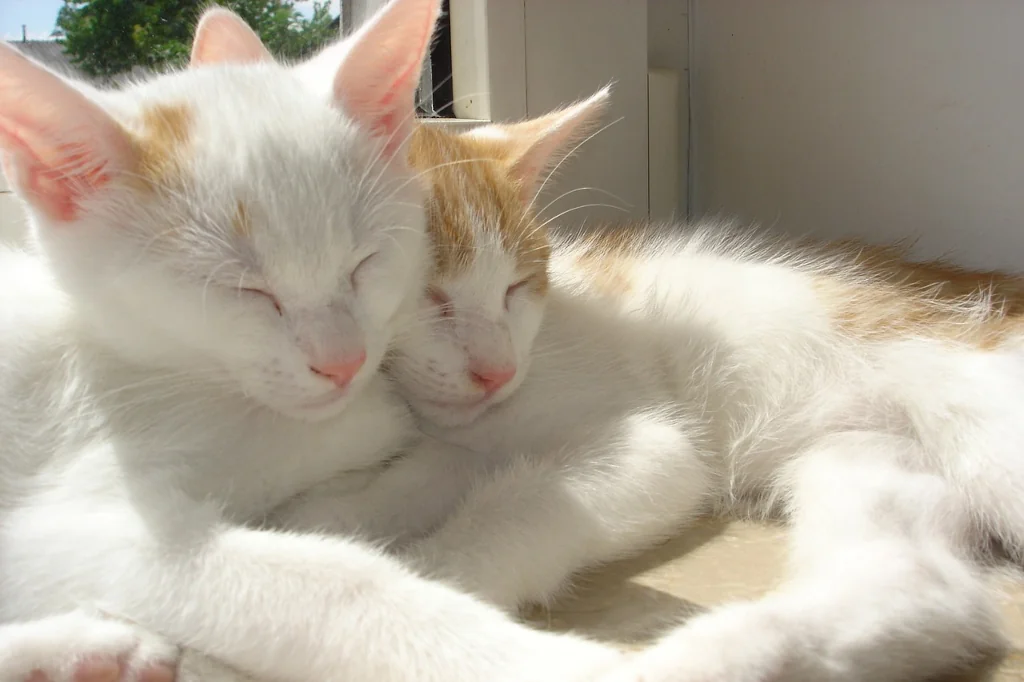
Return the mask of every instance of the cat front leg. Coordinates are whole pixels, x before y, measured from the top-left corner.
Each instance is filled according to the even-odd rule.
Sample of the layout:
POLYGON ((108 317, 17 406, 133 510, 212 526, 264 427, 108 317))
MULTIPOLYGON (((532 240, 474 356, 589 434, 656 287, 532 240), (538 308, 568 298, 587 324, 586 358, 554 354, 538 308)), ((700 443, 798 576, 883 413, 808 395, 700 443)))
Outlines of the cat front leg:
POLYGON ((193 649, 183 650, 157 635, 131 624, 80 611, 0 626, 0 682, 258 682, 257 678, 231 668, 193 649))
POLYGON ((43 605, 75 600, 94 601, 100 608, 245 673, 264 679, 326 682, 360 680, 407 682, 542 682, 586 679, 620 657, 610 648, 575 637, 538 632, 521 625, 470 596, 418 576, 393 559, 361 543, 340 538, 266 531, 227 525, 211 516, 216 511, 184 498, 171 503, 172 494, 148 489, 143 497, 153 514, 143 517, 122 502, 76 504, 65 500, 58 524, 51 523, 55 509, 23 509, 18 519, 24 543, 9 535, 3 544, 6 570, 29 577, 19 582, 20 592, 10 591, 9 614, 26 614, 43 605), (40 543, 53 549, 43 557, 37 552, 40 543), (179 510, 176 515, 167 514, 167 505, 179 510))
POLYGON ((618 658, 617 651, 578 638, 532 631, 469 596, 416 576, 395 561, 360 544, 340 539, 229 528, 222 530, 184 574, 179 604, 171 609, 148 609, 145 621, 170 636, 247 672, 277 679, 338 681, 363 680, 432 682, 512 682, 520 680, 578 680, 618 658))
POLYGON ((472 452, 425 437, 384 469, 371 472, 347 473, 317 485, 281 506, 267 518, 267 524, 271 527, 293 530, 353 535, 373 541, 387 541, 390 548, 399 548, 440 525, 457 507, 476 480, 483 480, 492 463, 472 452))
POLYGON ((435 533, 411 545, 402 555, 429 575, 446 579, 510 611, 525 602, 547 602, 564 586, 571 574, 585 567, 635 553, 673 535, 707 509, 717 479, 689 439, 685 427, 658 414, 637 414, 593 442, 605 442, 601 447, 576 449, 520 458, 493 475, 476 483, 460 507, 435 533))
POLYGON ((941 477, 915 471, 901 464, 926 461, 914 442, 894 436, 869 433, 843 433, 826 439, 791 465, 786 485, 793 531, 793 576, 783 588, 759 601, 729 605, 696 618, 608 676, 601 682, 692 682, 696 680, 727 680, 731 682, 872 682, 932 680, 968 670, 983 669, 997 661, 1004 646, 997 614, 978 569, 961 552, 957 542, 969 531, 965 503, 941 477))

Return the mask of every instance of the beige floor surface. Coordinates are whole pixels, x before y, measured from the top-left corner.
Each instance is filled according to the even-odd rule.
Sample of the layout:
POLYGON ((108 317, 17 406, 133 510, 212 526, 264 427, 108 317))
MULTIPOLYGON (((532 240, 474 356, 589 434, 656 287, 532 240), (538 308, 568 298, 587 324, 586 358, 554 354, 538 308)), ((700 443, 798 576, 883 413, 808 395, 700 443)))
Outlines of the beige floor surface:
MULTIPOLYGON (((528 616, 533 623, 556 629, 572 629, 631 648, 644 644, 684 618, 726 601, 757 597, 774 587, 783 576, 785 553, 785 530, 740 522, 706 522, 682 537, 636 559, 616 564, 583 579, 577 591, 551 611, 537 611, 528 616)), ((1003 605, 1013 648, 993 678, 997 682, 1024 681, 1024 580, 1016 576, 1000 582, 1003 605)), ((991 679, 975 674, 953 678, 959 680, 991 679)))

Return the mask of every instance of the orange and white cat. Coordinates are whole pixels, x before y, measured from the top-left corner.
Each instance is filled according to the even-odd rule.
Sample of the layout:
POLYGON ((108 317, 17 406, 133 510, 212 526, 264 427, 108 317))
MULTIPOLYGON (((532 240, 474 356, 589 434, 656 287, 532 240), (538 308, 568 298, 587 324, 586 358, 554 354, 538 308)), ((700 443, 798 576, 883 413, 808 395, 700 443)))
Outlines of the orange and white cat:
POLYGON ((995 550, 1020 564, 1024 553, 1024 280, 903 261, 896 250, 839 245, 807 246, 768 239, 721 224, 647 226, 565 237, 551 236, 532 211, 540 181, 594 122, 608 94, 603 92, 570 108, 521 124, 488 126, 460 136, 424 132, 411 150, 433 180, 430 219, 437 260, 418 332, 400 336, 387 368, 430 436, 362 492, 344 499, 334 513, 376 536, 398 538, 401 554, 422 568, 507 608, 553 598, 577 570, 649 547, 706 513, 777 514, 792 524, 792 577, 764 600, 730 605, 695 619, 619 668, 610 679, 671 682, 692 680, 846 682, 923 679, 993 658, 1003 644, 997 612, 981 575, 995 550))

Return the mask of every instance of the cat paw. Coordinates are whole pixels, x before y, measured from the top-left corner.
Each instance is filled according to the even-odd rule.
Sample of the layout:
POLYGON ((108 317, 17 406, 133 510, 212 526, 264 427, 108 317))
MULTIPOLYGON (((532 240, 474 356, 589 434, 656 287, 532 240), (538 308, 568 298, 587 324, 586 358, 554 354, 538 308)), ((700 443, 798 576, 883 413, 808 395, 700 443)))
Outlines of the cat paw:
POLYGON ((79 612, 0 627, 0 682, 174 682, 179 653, 177 648, 161 638, 135 626, 79 612))
POLYGON ((176 675, 173 666, 163 663, 152 663, 135 667, 118 657, 106 657, 98 655, 83 658, 74 663, 68 668, 62 668, 62 673, 56 674, 36 668, 26 677, 18 678, 26 682, 97 682, 174 682, 176 675))

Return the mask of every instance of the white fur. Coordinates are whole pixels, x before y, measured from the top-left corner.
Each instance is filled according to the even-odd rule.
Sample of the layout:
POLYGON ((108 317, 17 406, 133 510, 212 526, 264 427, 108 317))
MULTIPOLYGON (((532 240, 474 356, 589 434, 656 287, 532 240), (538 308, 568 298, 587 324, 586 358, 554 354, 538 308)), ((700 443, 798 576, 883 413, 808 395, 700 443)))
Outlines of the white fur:
POLYGON ((76 611, 69 613, 31 621, 0 626, 0 678, 5 682, 29 679, 33 673, 42 673, 52 682, 71 682, 75 680, 76 664, 85 660, 100 660, 122 666, 127 679, 134 680, 133 676, 153 664, 174 665, 178 658, 178 651, 160 638, 141 631, 134 626, 76 611))
MULTIPOLYGON (((35 245, 28 252, 0 252, 0 441, 0 622, 24 621, 0 632, 0 681, 22 680, 30 667, 63 682, 83 653, 122 654, 157 633, 171 643, 196 648, 198 679, 222 679, 207 655, 253 675, 280 680, 476 681, 576 679, 616 661, 615 653, 584 640, 532 632, 471 597, 418 577, 379 550, 353 539, 271 531, 252 526, 273 508, 319 481, 353 470, 357 481, 401 447, 410 434, 406 413, 375 370, 392 336, 402 328, 422 287, 426 262, 421 191, 408 167, 368 130, 406 120, 377 109, 372 91, 387 84, 377 76, 420 59, 439 3, 432 0, 396 0, 353 40, 335 82, 333 103, 315 95, 289 70, 271 63, 214 65, 167 76, 118 92, 78 92, 0 45, 0 138, 14 183, 31 212, 35 245), (141 192, 128 174, 134 147, 124 132, 136 128, 141 110, 159 104, 184 105, 191 114, 187 161, 178 183, 141 192), (311 369, 362 349, 368 359, 349 385, 341 389, 311 369), (124 629, 72 611, 98 609, 133 624, 124 629), (250 235, 231 228, 238 199, 246 203, 250 235), (109 173, 108 183, 90 186, 89 167, 109 173), (281 314, 267 298, 242 289, 264 288, 280 301, 281 314), (368 74, 346 67, 352 58, 368 63, 368 74), (86 159, 63 159, 70 142, 86 159), (76 211, 61 213, 67 199, 76 211)), ((394 102, 411 110, 413 76, 394 102)))
MULTIPOLYGON (((671 225, 642 237, 629 293, 605 293, 590 266, 581 267, 575 239, 564 240, 555 248, 554 283, 536 342, 516 345, 520 359, 531 355, 529 372, 511 398, 496 401, 470 424, 456 411, 437 420, 464 426, 429 428, 435 439, 393 466, 368 488, 340 502, 351 524, 363 506, 373 511, 363 522, 374 533, 402 538, 404 556, 505 608, 553 598, 576 570, 649 547, 705 513, 778 513, 793 524, 793 576, 783 588, 763 601, 730 606, 698 618, 615 672, 611 680, 861 681, 923 679, 997 655, 1003 644, 996 610, 982 580, 981 568, 995 540, 1019 563, 1024 557, 1024 458, 1024 337, 991 351, 922 336, 859 342, 838 331, 813 284, 820 275, 870 284, 870 276, 849 263, 769 243, 713 223, 690 230, 671 225)), ((467 366, 464 355, 441 367, 428 345, 450 343, 443 325, 399 347, 405 364, 396 377, 418 411, 435 420, 437 409, 419 410, 434 385, 448 398, 467 366), (427 357, 431 371, 415 371, 416 360, 427 357)), ((470 292, 502 292, 514 260, 508 254, 505 268, 468 268, 459 286, 470 292)), ((966 325, 979 318, 991 304, 982 296, 949 307, 966 325)), ((533 318, 509 311, 509 328, 533 318)))

